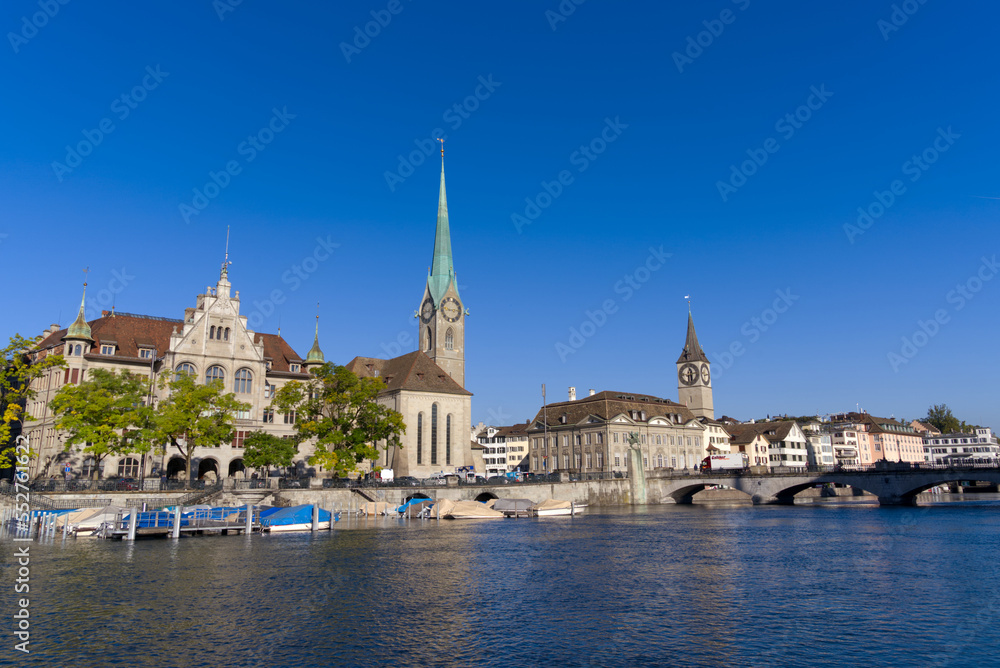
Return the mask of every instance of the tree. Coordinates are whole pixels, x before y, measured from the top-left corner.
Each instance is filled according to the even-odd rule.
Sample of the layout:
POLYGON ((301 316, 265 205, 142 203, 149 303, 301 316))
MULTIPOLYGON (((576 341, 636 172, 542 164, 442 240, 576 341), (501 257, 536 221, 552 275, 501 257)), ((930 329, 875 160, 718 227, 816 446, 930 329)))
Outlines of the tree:
POLYGON ((133 453, 147 453, 151 448, 148 431, 152 411, 146 404, 150 382, 145 377, 126 371, 120 374, 104 369, 92 369, 86 381, 61 387, 49 404, 56 419, 55 426, 68 433, 64 449, 69 450, 75 445, 84 444, 82 451, 94 458, 94 479, 99 477, 100 463, 106 456, 133 453))
POLYGON ((287 467, 291 465, 294 457, 298 452, 298 444, 296 440, 288 438, 284 438, 264 432, 256 431, 246 436, 244 440, 244 463, 251 468, 259 469, 264 468, 269 476, 271 467, 287 467))
POLYGON ((66 367, 62 355, 40 354, 28 354, 35 343, 15 333, 6 347, 0 350, 0 468, 6 468, 13 465, 13 456, 12 438, 15 423, 23 423, 34 419, 24 411, 27 403, 35 398, 36 392, 31 388, 32 381, 40 377, 49 369, 66 367))
POLYGON ((166 375, 161 377, 160 388, 169 388, 169 397, 161 402, 153 415, 152 438, 175 447, 185 460, 186 482, 191 479, 191 461, 194 449, 198 447, 215 447, 233 438, 234 417, 237 412, 248 410, 249 404, 239 402, 232 393, 225 393, 222 381, 216 381, 203 385, 198 383, 193 375, 181 373, 172 380, 166 375))
POLYGON ((327 363, 312 370, 313 378, 303 383, 292 381, 283 386, 276 394, 273 405, 287 414, 294 411, 297 415, 295 426, 299 440, 316 439, 314 454, 308 460, 310 465, 322 465, 342 476, 355 471, 362 461, 378 459, 380 441, 382 448, 401 447, 400 435, 406 431, 403 417, 399 412, 378 403, 378 393, 385 386, 380 378, 360 378, 343 366, 327 363))
POLYGON ((950 408, 945 404, 931 406, 928 410, 927 416, 922 421, 936 428, 943 434, 960 432, 963 424, 958 419, 954 417, 950 408))

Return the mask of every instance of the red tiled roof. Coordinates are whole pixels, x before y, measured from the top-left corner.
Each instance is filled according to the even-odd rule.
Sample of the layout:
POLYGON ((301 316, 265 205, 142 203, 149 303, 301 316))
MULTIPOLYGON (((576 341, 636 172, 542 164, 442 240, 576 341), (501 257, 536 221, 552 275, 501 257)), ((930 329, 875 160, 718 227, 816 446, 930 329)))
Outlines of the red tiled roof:
POLYGON ((345 367, 360 377, 381 377, 387 385, 383 392, 402 390, 436 392, 449 394, 472 395, 466 390, 422 351, 415 351, 402 356, 386 360, 377 358, 355 357, 345 367))

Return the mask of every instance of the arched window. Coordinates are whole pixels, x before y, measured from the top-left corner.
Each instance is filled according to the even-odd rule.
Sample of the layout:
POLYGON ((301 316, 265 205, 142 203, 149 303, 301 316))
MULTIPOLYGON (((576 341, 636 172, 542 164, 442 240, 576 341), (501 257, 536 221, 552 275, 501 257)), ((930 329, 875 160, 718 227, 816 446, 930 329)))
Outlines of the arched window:
POLYGON ((75 346, 74 351, 74 355, 79 357, 82 353, 82 348, 79 344, 75 346))
POLYGON ((237 371, 235 375, 235 384, 234 391, 237 393, 251 393, 252 389, 252 375, 249 369, 244 368, 237 371))
POLYGON ((445 350, 454 350, 454 338, 453 331, 450 327, 446 332, 445 343, 445 350))
POLYGON ((218 366, 211 366, 206 373, 206 384, 211 383, 216 380, 224 382, 225 377, 225 373, 222 367, 218 366))
POLYGON ((230 328, 226 327, 224 331, 223 336, 223 337, 225 341, 229 341, 230 332, 230 328))
POLYGON ((189 363, 181 363, 176 367, 175 372, 175 379, 179 378, 183 374, 191 375, 195 375, 195 369, 193 365, 189 363))
POLYGON ((423 432, 423 412, 418 413, 417 426, 416 462, 418 465, 422 464, 422 450, 423 440, 422 436, 423 432))
POLYGON ((433 340, 432 331, 430 327, 425 327, 425 341, 424 339, 425 348, 424 346, 425 351, 430 351, 433 347, 433 340))
POLYGON ((138 459, 132 457, 128 457, 121 460, 118 465, 118 475, 121 477, 136 477, 139 473, 139 463, 138 459))
POLYGON ((451 465, 451 437, 452 417, 450 413, 446 418, 446 430, 445 453, 446 465, 451 465))
POLYGON ((437 449, 438 415, 438 404, 434 403, 432 406, 431 417, 431 432, 430 455, 430 461, 431 465, 437 465, 437 449))
POLYGON ((211 339, 215 339, 216 333, 216 327, 211 325, 210 329, 209 338, 211 339))

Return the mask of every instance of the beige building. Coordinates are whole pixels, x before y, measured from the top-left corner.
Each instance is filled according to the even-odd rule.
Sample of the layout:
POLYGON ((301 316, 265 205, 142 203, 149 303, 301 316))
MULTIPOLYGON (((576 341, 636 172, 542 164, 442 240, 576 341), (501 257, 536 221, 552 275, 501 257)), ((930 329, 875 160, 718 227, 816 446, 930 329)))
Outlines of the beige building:
POLYGON ((634 434, 642 451, 645 468, 696 469, 706 453, 708 429, 685 405, 657 397, 605 391, 575 400, 545 405, 536 416, 526 431, 530 440, 530 470, 534 472, 572 471, 589 472, 626 472, 630 436, 634 434))
POLYGON ((503 475, 509 472, 528 470, 529 438, 527 432, 530 423, 500 427, 484 426, 477 435, 477 441, 484 448, 483 453, 486 476, 503 475))
MULTIPOLYGON (((232 441, 210 448, 196 448, 192 460, 193 478, 243 476, 243 438, 251 431, 261 430, 283 436, 294 434, 294 416, 278 414, 270 407, 274 392, 289 380, 306 380, 308 366, 324 362, 317 335, 307 359, 302 359, 280 335, 258 333, 248 329, 246 316, 240 314, 240 293, 232 294, 226 261, 217 284, 196 297, 196 306, 186 309, 182 320, 104 311, 101 318, 85 322, 83 298, 77 320, 66 330, 54 325, 44 333, 32 354, 36 359, 52 354, 63 354, 68 368, 51 371, 34 382, 38 398, 27 407, 34 420, 26 423, 24 431, 39 454, 36 476, 45 477, 61 472, 69 465, 75 474, 91 475, 94 461, 79 452, 64 452, 64 435, 56 431, 48 403, 62 385, 84 381, 91 369, 100 368, 117 372, 128 371, 149 376, 152 401, 159 402, 169 391, 158 387, 162 374, 192 373, 202 381, 221 380, 227 390, 251 407, 236 417, 236 432, 232 441)), ((162 455, 107 457, 102 464, 103 475, 137 476, 165 472, 169 477, 183 474, 184 458, 174 447, 162 455)), ((308 470, 305 460, 312 451, 302 447, 295 465, 302 473, 308 470)))

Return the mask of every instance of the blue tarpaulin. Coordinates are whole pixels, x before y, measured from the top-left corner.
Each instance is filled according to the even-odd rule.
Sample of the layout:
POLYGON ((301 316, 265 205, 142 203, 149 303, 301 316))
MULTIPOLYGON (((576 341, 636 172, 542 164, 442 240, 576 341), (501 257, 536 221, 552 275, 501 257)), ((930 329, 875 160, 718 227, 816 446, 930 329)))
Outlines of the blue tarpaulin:
MULTIPOLYGON (((306 504, 286 508, 282 508, 266 517, 262 521, 263 525, 268 526, 280 526, 296 524, 311 524, 312 520, 312 505, 306 504)), ((319 509, 319 522, 328 522, 332 520, 330 511, 319 509)))

